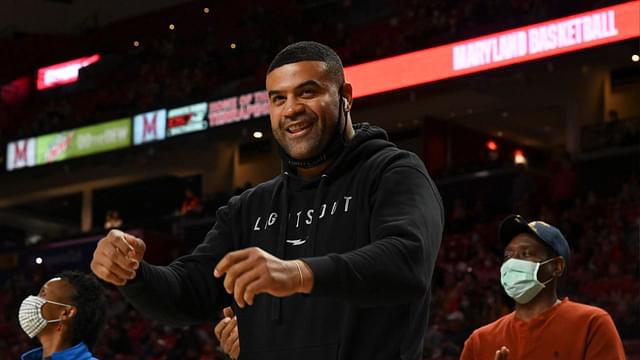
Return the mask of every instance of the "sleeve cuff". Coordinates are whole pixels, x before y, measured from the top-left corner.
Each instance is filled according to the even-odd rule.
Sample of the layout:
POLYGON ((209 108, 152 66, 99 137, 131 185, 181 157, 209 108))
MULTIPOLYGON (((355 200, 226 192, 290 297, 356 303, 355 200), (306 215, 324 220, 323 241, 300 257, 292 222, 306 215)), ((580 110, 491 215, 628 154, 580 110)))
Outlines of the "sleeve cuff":
MULTIPOLYGON (((328 291, 331 287, 332 280, 335 279, 336 266, 333 260, 328 256, 302 258, 302 260, 309 266, 313 273, 313 288, 311 291, 310 295, 328 295, 328 291)), ((335 287, 335 282, 332 287, 335 287)))
POLYGON ((132 280, 129 281, 124 285, 118 288, 124 295, 129 294, 136 293, 140 291, 144 288, 145 284, 145 276, 148 270, 149 264, 141 260, 137 273, 136 277, 132 280))

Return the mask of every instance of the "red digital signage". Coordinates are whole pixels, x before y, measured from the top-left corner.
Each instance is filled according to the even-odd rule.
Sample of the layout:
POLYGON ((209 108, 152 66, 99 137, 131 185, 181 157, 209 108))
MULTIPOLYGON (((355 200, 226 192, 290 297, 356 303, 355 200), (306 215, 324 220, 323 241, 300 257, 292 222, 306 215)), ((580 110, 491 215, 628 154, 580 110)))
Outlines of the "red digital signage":
POLYGON ((42 90, 57 86, 76 82, 78 78, 78 73, 80 69, 96 62, 100 60, 100 54, 96 54, 91 56, 80 58, 38 69, 37 75, 37 89, 42 90))
POLYGON ((441 46, 365 63, 345 68, 345 76, 354 86, 354 97, 361 97, 496 68, 575 51, 633 38, 640 38, 640 0, 621 4, 571 16, 441 46))

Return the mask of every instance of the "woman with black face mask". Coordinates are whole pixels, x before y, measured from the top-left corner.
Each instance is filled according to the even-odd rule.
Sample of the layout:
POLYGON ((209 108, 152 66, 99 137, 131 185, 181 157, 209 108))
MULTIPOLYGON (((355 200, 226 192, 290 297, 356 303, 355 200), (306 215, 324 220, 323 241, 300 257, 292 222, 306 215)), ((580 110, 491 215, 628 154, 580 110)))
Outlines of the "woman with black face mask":
POLYGON ((94 276, 73 271, 66 271, 46 282, 40 290, 37 296, 32 295, 24 299, 20 307, 18 316, 21 327, 30 338, 37 337, 42 346, 24 353, 20 360, 89 360, 96 359, 89 350, 94 346, 105 323, 106 311, 107 304, 103 288, 94 276))

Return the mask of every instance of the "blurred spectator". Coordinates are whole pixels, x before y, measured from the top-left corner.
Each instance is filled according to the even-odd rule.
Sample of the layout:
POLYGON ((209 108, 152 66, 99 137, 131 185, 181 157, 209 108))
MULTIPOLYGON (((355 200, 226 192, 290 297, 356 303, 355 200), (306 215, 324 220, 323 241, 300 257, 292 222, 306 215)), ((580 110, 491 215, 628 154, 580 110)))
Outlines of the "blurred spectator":
POLYGON ((116 228, 121 228, 123 224, 123 221, 119 213, 119 211, 115 210, 108 210, 106 213, 104 227, 105 230, 116 228))
POLYGON ((528 215, 531 213, 531 198, 536 190, 536 185, 534 179, 530 173, 527 164, 516 164, 517 174, 512 184, 511 195, 511 199, 512 211, 528 215))
POLYGON ((96 359, 90 352, 100 335, 105 322, 107 305, 102 286, 93 275, 89 275, 78 272, 66 271, 45 283, 36 297, 31 295, 24 299, 20 307, 18 318, 22 329, 30 338, 37 337, 42 346, 24 353, 20 358, 23 360, 58 359, 96 359))
POLYGON ((557 164, 552 165, 551 172, 553 174, 550 181, 550 191, 551 201, 553 205, 561 210, 565 210, 569 208, 575 196, 577 185, 577 179, 576 174, 567 156, 566 156, 557 164))
POLYGON ((200 198, 189 188, 186 188, 184 196, 179 213, 183 216, 200 213, 202 210, 202 206, 200 198))
POLYGON ((505 246, 504 255, 504 262, 501 267, 501 282, 507 294, 516 301, 515 311, 474 331, 466 342, 461 356, 462 360, 485 359, 507 360, 560 358, 575 359, 626 359, 623 346, 612 319, 606 311, 597 307, 585 305, 565 299, 561 301, 557 295, 557 280, 569 269, 571 252, 567 241, 558 229, 541 221, 526 222, 521 216, 508 216, 501 225, 499 232, 499 242, 505 246))

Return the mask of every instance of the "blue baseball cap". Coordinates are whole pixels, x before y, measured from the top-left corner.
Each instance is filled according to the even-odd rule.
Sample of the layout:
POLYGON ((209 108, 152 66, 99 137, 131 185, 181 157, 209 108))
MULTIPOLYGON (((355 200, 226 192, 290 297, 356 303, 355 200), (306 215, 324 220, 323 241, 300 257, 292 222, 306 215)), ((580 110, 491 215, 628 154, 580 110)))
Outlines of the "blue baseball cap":
POLYGON ((511 215, 503 220, 499 228, 499 239, 502 246, 506 247, 513 238, 519 234, 526 233, 530 234, 555 251, 560 256, 564 258, 565 262, 565 274, 569 268, 571 251, 568 243, 566 239, 559 229, 543 221, 537 221, 527 222, 521 215, 511 215))

